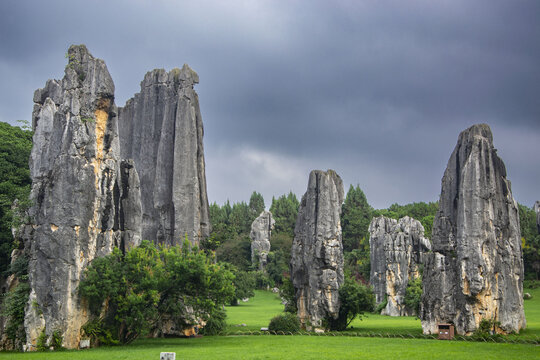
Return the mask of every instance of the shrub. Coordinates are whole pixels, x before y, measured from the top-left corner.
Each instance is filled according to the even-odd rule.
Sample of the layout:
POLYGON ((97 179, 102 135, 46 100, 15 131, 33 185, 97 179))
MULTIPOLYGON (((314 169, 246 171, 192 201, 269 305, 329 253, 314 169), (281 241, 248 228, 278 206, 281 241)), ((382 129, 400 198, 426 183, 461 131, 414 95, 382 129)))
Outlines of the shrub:
POLYGON ((26 282, 20 282, 17 287, 7 294, 4 299, 2 309, 3 310, 1 315, 5 316, 7 319, 6 325, 4 329, 7 338, 13 342, 13 345, 18 340, 23 343, 26 342, 26 335, 24 325, 25 307, 28 301, 30 290, 30 285, 26 282))
POLYGON ((272 318, 269 324, 269 331, 279 332, 283 332, 287 333, 289 332, 294 333, 300 331, 300 323, 296 315, 291 313, 283 313, 272 318))
POLYGON ((295 290, 291 280, 285 277, 283 279, 283 283, 280 289, 280 296, 285 302, 285 307, 284 311, 291 313, 296 314, 297 310, 297 305, 296 301, 295 290))
POLYGON ((60 331, 59 330, 55 330, 52 335, 51 339, 51 343, 50 346, 53 347, 54 350, 58 351, 65 350, 65 349, 62 345, 63 341, 63 337, 60 331))
POLYGON ((46 351, 48 350, 47 341, 48 339, 45 330, 43 329, 39 336, 37 340, 37 344, 36 345, 37 351, 46 351))
POLYGON ((211 315, 205 326, 202 328, 200 333, 204 335, 218 335, 222 333, 226 328, 227 324, 226 323, 226 312, 221 309, 216 309, 211 315))
POLYGON ((360 316, 365 312, 373 312, 375 305, 375 297, 372 288, 357 282, 354 279, 346 278, 344 283, 339 290, 339 295, 340 307, 337 320, 328 316, 324 321, 326 328, 339 331, 345 330, 350 323, 358 316, 360 316))
POLYGON ((422 278, 418 278, 413 280, 409 279, 406 289, 404 302, 406 306, 417 314, 419 314, 422 292, 422 278))

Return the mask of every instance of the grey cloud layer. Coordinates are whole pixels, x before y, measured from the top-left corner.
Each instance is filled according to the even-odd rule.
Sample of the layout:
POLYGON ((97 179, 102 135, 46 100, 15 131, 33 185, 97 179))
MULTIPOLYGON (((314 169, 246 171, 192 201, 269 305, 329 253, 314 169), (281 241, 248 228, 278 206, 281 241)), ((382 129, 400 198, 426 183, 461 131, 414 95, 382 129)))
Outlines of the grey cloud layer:
POLYGON ((540 139, 540 42, 539 1, 475 1, 371 1, 211 2, 129 1, 58 2, 4 1, 0 6, 0 75, 6 80, 0 91, 0 121, 30 118, 32 90, 43 85, 47 78, 62 76, 63 54, 70 43, 85 43, 95 55, 105 60, 115 81, 118 106, 135 93, 145 72, 155 67, 173 68, 187 62, 200 74, 199 91, 206 133, 205 142, 209 167, 213 164, 222 171, 207 170, 210 201, 247 199, 251 190, 262 191, 269 202, 268 193, 277 195, 292 189, 302 194, 310 167, 335 167, 347 183, 359 183, 375 206, 382 207, 394 202, 437 200, 442 173, 460 131, 474 123, 486 122, 493 126, 495 144, 507 165, 517 199, 530 206, 540 195, 536 181, 540 176, 540 162, 527 153, 540 139), (275 161, 296 168, 297 172, 281 169, 289 178, 273 173, 275 161), (244 161, 251 150, 252 158, 265 159, 260 161, 244 161), (230 175, 221 165, 226 157, 230 175), (243 180, 234 176, 245 172, 243 180))

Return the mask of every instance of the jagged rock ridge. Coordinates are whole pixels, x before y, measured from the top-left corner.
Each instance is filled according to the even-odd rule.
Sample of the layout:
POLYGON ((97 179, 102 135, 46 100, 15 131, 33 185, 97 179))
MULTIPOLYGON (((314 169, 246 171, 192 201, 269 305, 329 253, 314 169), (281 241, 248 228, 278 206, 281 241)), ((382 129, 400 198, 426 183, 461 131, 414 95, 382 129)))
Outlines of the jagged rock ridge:
POLYGON ((424 270, 423 292, 421 312, 422 325, 424 333, 436 333, 438 322, 453 323, 458 334, 470 334, 476 330, 483 319, 495 322, 494 330, 501 333, 517 332, 526 325, 523 307, 523 267, 518 208, 511 192, 510 182, 506 178, 506 171, 503 161, 499 158, 493 145, 492 133, 488 125, 482 124, 473 126, 461 133, 456 146, 450 158, 443 178, 438 212, 434 218, 432 245, 433 251, 427 259, 424 270))
POLYGON ((141 180, 141 194, 143 214, 142 237, 163 244, 171 245, 182 243, 186 233, 192 243, 197 243, 203 238, 208 236, 210 231, 209 210, 206 188, 205 166, 203 144, 203 126, 199 106, 198 96, 192 87, 199 82, 197 74, 186 65, 181 69, 174 69, 168 73, 162 69, 148 72, 141 83, 141 91, 128 101, 124 107, 119 109, 120 136, 122 157, 133 159, 141 180))
POLYGON ((291 251, 291 277, 295 290, 299 317, 302 324, 306 328, 322 326, 322 320, 327 317, 337 318, 339 311, 339 296, 338 291, 344 280, 342 235, 340 219, 342 205, 344 197, 343 183, 340 177, 331 169, 326 172, 315 170, 310 173, 307 191, 303 196, 299 209, 295 230, 295 236, 291 251))
POLYGON ((44 88, 36 91, 34 95, 33 125, 34 135, 30 163, 32 186, 31 198, 34 204, 30 210, 33 232, 30 236, 29 282, 31 287, 30 299, 26 308, 25 323, 28 344, 35 346, 38 337, 43 330, 50 336, 56 329, 62 333, 65 347, 76 348, 79 342, 80 328, 88 319, 87 309, 81 303, 78 296, 78 285, 84 270, 94 258, 109 254, 114 246, 125 248, 138 245, 140 241, 140 201, 137 194, 138 176, 130 162, 121 162, 120 155, 116 109, 114 102, 114 85, 103 60, 94 58, 83 45, 70 47, 68 53, 69 60, 63 80, 49 80, 44 88))
POLYGON ((271 231, 273 230, 275 222, 270 211, 263 211, 253 222, 251 226, 250 239, 251 237, 251 256, 252 264, 258 266, 259 270, 264 271, 267 263, 267 256, 270 250, 271 246, 270 240, 271 236, 271 231))
POLYGON ((416 314, 416 310, 408 308, 405 304, 405 295, 409 281, 421 277, 419 265, 423 263, 427 252, 432 248, 428 239, 424 237, 424 228, 419 221, 407 216, 398 220, 382 216, 372 219, 369 227, 370 239, 370 251, 371 265, 370 282, 373 287, 377 305, 387 300, 387 304, 382 310, 381 314, 393 316, 408 316, 416 314))

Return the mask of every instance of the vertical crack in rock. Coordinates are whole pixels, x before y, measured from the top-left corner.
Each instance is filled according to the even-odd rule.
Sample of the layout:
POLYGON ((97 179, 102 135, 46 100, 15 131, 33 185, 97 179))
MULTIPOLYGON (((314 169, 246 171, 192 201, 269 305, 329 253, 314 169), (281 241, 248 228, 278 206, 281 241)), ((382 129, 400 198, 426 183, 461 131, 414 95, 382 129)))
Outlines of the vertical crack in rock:
POLYGON ((321 327, 323 319, 327 317, 337 318, 339 311, 339 298, 338 291, 344 280, 342 236, 340 220, 341 210, 344 197, 343 183, 340 177, 332 170, 325 172, 318 170, 310 172, 308 188, 302 199, 299 210, 295 230, 295 236, 291 251, 291 261, 290 265, 292 282, 295 288, 298 310, 298 315, 304 328, 321 327))
POLYGON ((493 331, 500 333, 517 332, 526 326, 523 305, 523 265, 518 207, 512 195, 510 183, 506 178, 506 170, 493 145, 492 133, 488 125, 482 124, 473 126, 461 133, 456 146, 450 158, 442 180, 442 186, 438 212, 434 220, 433 231, 432 252, 427 257, 424 270, 423 293, 421 311, 423 333, 437 333, 437 323, 453 323, 458 334, 470 334, 476 330, 483 319, 494 322, 493 331))
POLYGON ((132 158, 140 176, 142 209, 143 213, 142 237, 162 244, 173 245, 182 243, 186 235, 192 243, 198 243, 210 234, 209 210, 206 186, 203 140, 204 133, 198 97, 193 88, 199 81, 198 76, 187 64, 181 69, 174 69, 167 73, 164 69, 157 69, 147 73, 141 83, 141 91, 128 101, 124 107, 119 109, 120 137, 123 158, 132 158))
MULTIPOLYGON (((114 246, 119 246, 123 235, 118 229, 125 228, 125 224, 118 224, 119 212, 123 212, 122 219, 130 219, 130 245, 137 245, 140 240, 140 204, 137 200, 137 194, 127 191, 125 187, 120 191, 122 180, 116 109, 114 102, 114 84, 103 61, 92 56, 84 45, 70 47, 67 54, 69 60, 63 80, 48 80, 44 89, 39 89, 34 93, 33 127, 34 133, 30 164, 33 205, 30 210, 33 231, 29 236, 29 281, 31 288, 30 299, 25 311, 25 325, 28 346, 35 346, 39 335, 44 330, 49 337, 55 331, 60 331, 63 337, 63 346, 76 349, 80 339, 80 328, 88 319, 87 308, 79 301, 78 286, 84 270, 95 257, 109 254, 114 246), (122 197, 124 204, 119 202, 122 197)), ((134 168, 127 181, 137 187, 137 176, 134 168)))
POLYGON ((427 252, 431 250, 431 245, 428 239, 424 237, 424 229, 420 222, 407 216, 398 221, 382 216, 372 219, 369 227, 370 239, 370 249, 371 265, 370 282, 373 287, 377 304, 383 303, 386 298, 387 304, 380 314, 394 316, 408 316, 416 314, 416 310, 407 308, 404 301, 408 282, 420 277, 419 265, 423 263, 427 252))
POLYGON ((271 246, 270 240, 271 236, 271 231, 273 230, 275 222, 270 211, 263 211, 253 222, 251 226, 250 238, 251 238, 251 258, 253 266, 258 264, 258 270, 265 271, 267 260, 267 256, 270 250, 271 246))

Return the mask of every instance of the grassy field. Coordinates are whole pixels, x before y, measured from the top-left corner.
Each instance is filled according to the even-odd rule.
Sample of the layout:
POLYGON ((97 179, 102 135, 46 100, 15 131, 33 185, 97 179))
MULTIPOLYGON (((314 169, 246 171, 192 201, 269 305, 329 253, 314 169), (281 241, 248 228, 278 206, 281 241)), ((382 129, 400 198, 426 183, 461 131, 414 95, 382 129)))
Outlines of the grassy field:
MULTIPOLYGON (((354 359, 389 359, 398 357, 402 359, 431 359, 435 357, 458 359, 507 359, 511 358, 530 359, 538 359, 540 355, 539 346, 530 345, 412 339, 349 337, 320 336, 274 336, 270 335, 252 336, 233 335, 187 339, 144 339, 123 347, 105 347, 81 351, 71 351, 48 353, 0 353, 0 359, 82 359, 104 359, 108 360, 125 359, 159 359, 159 353, 163 351, 177 352, 177 359, 354 359)), ((277 296, 269 292, 257 291, 256 296, 246 303, 233 307, 227 307, 229 331, 257 330, 268 325, 270 319, 282 311, 282 307, 277 296), (248 326, 243 327, 235 326, 244 323, 248 326)), ((394 332, 421 333, 420 321, 412 317, 389 317, 377 315, 370 315, 361 320, 356 320, 353 324, 355 331, 387 333, 394 332)), ((540 335, 540 289, 525 290, 533 295, 533 299, 525 301, 525 308, 529 327, 522 335, 540 335)))

